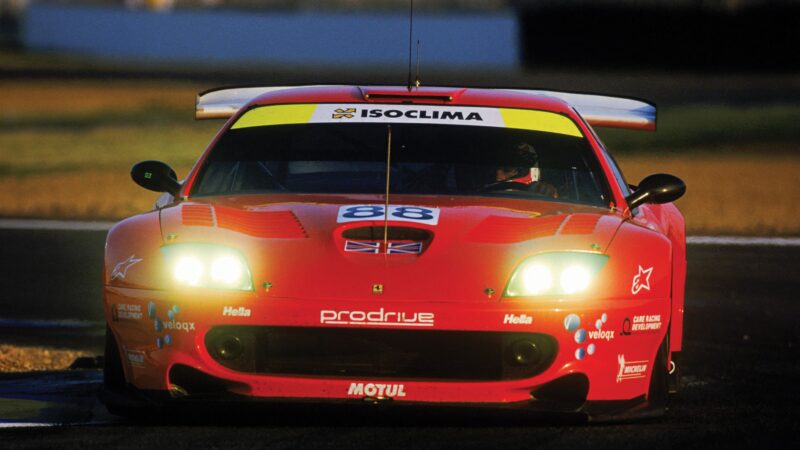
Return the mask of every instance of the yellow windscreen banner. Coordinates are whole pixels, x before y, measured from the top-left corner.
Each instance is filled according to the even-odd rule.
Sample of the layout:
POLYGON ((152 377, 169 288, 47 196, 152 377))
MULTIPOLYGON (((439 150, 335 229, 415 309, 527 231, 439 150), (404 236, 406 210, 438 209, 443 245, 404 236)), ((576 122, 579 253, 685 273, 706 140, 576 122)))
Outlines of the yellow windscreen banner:
POLYGON ((294 104, 292 105, 275 105, 255 108, 248 111, 241 117, 236 122, 231 128, 233 129, 263 126, 280 125, 299 124, 310 123, 315 110, 318 106, 315 104, 294 104))
POLYGON ((562 115, 550 112, 534 110, 514 109, 508 109, 500 108, 505 128, 522 129, 562 134, 578 137, 584 136, 573 121, 567 117, 562 115))
POLYGON ((235 129, 264 126, 315 123, 404 123, 498 127, 538 131, 580 137, 584 136, 573 120, 564 115, 547 111, 518 109, 481 107, 395 104, 391 105, 379 104, 296 104, 294 105, 272 105, 253 108, 242 115, 231 128, 235 129))

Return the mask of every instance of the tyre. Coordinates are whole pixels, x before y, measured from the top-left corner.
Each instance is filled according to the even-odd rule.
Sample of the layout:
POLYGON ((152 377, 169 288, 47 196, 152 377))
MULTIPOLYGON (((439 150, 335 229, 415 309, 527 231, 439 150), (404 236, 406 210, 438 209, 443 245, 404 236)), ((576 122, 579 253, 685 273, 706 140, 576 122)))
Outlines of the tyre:
POLYGON ((654 362, 648 392, 647 399, 650 409, 659 410, 663 413, 667 411, 668 406, 670 386, 669 379, 669 335, 667 334, 659 348, 654 362))

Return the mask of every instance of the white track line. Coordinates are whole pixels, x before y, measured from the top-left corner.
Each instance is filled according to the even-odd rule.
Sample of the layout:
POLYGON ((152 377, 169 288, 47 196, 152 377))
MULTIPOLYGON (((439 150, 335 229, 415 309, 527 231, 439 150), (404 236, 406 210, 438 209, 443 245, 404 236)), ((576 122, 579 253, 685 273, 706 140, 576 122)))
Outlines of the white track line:
POLYGON ((35 230, 53 230, 76 231, 107 231, 116 223, 112 222, 90 221, 71 221, 49 220, 6 219, 0 219, 0 229, 35 230))
MULTIPOLYGON (((100 221, 71 221, 49 220, 5 219, 0 219, 0 229, 35 230, 91 231, 107 231, 116 223, 100 221)), ((800 237, 749 237, 727 236, 687 236, 687 245, 714 245, 737 246, 770 246, 793 247, 800 246, 800 237)))
POLYGON ((73 319, 59 320, 22 319, 7 319, 0 317, 0 329, 5 328, 24 328, 47 329, 77 329, 102 327, 105 323, 101 321, 90 321, 73 319))
POLYGON ((746 237, 724 236, 687 236, 687 244, 692 245, 712 245, 735 246, 768 246, 791 247, 796 247, 800 246, 800 238, 763 237, 746 237))
POLYGON ((49 423, 27 422, 0 422, 0 428, 24 428, 45 427, 49 427, 60 426, 60 423, 49 423))

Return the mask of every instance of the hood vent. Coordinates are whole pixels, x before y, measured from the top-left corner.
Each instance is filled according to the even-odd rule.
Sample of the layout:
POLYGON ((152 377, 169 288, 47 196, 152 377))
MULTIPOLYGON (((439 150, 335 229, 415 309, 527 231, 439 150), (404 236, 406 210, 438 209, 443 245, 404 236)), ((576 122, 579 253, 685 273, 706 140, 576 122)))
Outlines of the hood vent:
MULTIPOLYGON (((429 241, 432 237, 432 233, 427 230, 416 228, 406 227, 390 226, 388 229, 388 241, 429 241)), ((342 236, 345 239, 373 241, 382 241, 384 238, 384 228, 379 226, 353 228, 343 231, 342 236)))
POLYGON ((593 233, 599 221, 601 216, 596 214, 573 214, 568 217, 567 221, 560 231, 560 234, 565 235, 588 234, 593 233))
POLYGON ((182 224, 188 226, 203 226, 210 227, 214 226, 214 219, 212 209, 209 205, 201 205, 183 205, 181 209, 181 214, 182 224))
POLYGON ((296 216, 290 211, 250 211, 227 207, 196 204, 182 205, 181 212, 182 225, 191 226, 219 227, 259 238, 306 238, 307 234, 296 216))

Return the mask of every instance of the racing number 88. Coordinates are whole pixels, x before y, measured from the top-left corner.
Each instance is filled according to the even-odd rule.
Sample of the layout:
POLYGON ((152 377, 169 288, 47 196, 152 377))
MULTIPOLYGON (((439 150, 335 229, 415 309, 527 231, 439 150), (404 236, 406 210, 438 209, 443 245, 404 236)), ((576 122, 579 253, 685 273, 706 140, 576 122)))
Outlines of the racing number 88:
POLYGON ((359 206, 353 206, 346 209, 342 217, 350 219, 365 219, 375 217, 380 217, 384 216, 384 207, 376 205, 361 205, 359 206))
MULTIPOLYGON (((429 209, 418 207, 392 207, 391 216, 400 219, 419 221, 428 221, 434 219, 433 211, 429 209)), ((366 219, 380 217, 384 217, 384 207, 379 205, 359 205, 346 208, 342 217, 349 219, 366 219)))
POLYGON ((435 217, 431 214, 433 211, 425 208, 417 207, 398 207, 390 214, 394 217, 405 219, 424 221, 432 220, 435 217))

